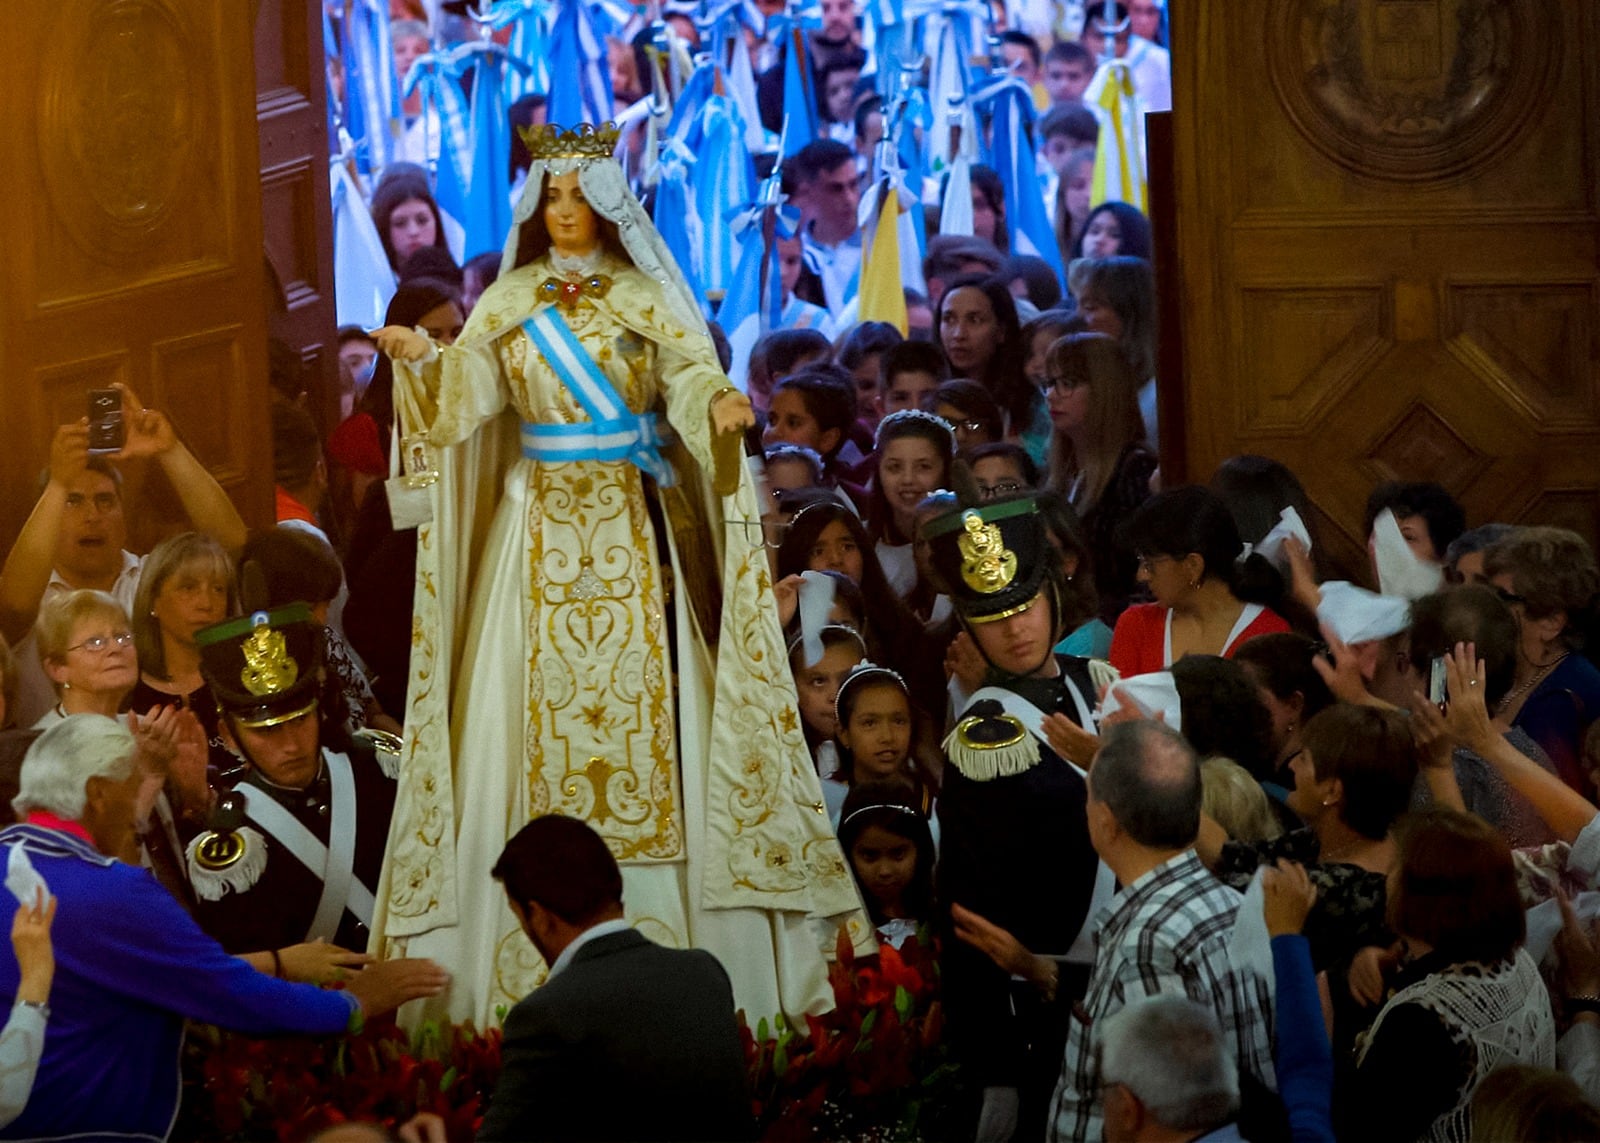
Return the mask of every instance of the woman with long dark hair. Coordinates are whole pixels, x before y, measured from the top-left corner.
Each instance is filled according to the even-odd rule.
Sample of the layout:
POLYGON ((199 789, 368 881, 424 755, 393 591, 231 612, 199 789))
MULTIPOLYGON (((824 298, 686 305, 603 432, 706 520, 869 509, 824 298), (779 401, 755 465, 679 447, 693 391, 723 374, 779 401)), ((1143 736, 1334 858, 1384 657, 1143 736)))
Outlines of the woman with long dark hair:
POLYGON ((1152 451, 1156 451, 1159 442, 1156 373, 1157 361, 1157 337, 1155 287, 1151 266, 1144 258, 1119 256, 1073 263, 1069 271, 1069 285, 1078 303, 1078 313, 1091 332, 1103 333, 1117 340, 1139 385, 1139 408, 1152 451))
POLYGON ((436 247, 449 253, 441 214, 421 167, 391 173, 380 182, 373 195, 371 213, 391 266, 397 274, 407 258, 423 247, 436 247))
POLYGON ((1146 446, 1144 425, 1138 409, 1137 383, 1116 340, 1098 333, 1069 334, 1053 343, 1046 354, 1047 401, 1054 431, 1048 487, 1072 506, 1082 524, 1091 550, 1101 617, 1113 625, 1136 588, 1137 561, 1114 541, 1116 529, 1150 494, 1150 481, 1158 461, 1146 446))
POLYGON ((937 341, 951 363, 952 376, 969 378, 983 383, 1000 407, 1005 417, 1004 435, 1023 444, 1036 464, 1043 465, 1049 449, 1049 417, 1042 394, 1028 382, 1025 371, 1026 352, 1014 300, 1003 280, 981 275, 963 275, 953 279, 940 300, 935 321, 937 341))
POLYGON ((1151 226, 1146 216, 1130 203, 1112 201, 1101 204, 1089 212, 1070 251, 1069 261, 1081 258, 1101 259, 1118 255, 1151 259, 1153 248, 1151 226))

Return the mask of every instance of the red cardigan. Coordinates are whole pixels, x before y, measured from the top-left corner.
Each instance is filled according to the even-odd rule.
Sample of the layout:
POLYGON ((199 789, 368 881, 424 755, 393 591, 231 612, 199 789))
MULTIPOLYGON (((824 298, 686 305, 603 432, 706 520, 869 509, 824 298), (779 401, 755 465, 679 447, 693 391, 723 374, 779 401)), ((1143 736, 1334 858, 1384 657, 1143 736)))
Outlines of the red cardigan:
MULTIPOLYGON (((1125 677, 1162 671, 1170 666, 1165 660, 1168 609, 1156 603, 1131 605, 1119 617, 1115 626, 1109 657, 1111 664, 1125 677)), ((1223 656, 1231 658, 1234 651, 1245 642, 1260 635, 1290 631, 1290 625, 1272 610, 1263 607, 1223 650, 1223 656)))

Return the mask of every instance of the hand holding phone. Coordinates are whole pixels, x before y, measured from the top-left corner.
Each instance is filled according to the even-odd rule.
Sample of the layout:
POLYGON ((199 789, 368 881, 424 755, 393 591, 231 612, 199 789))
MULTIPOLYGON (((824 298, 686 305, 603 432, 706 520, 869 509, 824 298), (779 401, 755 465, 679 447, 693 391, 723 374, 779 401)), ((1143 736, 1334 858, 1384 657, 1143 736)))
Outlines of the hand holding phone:
POLYGON ((89 451, 93 456, 120 452, 125 443, 125 429, 122 410, 122 392, 117 388, 90 389, 88 396, 89 451))

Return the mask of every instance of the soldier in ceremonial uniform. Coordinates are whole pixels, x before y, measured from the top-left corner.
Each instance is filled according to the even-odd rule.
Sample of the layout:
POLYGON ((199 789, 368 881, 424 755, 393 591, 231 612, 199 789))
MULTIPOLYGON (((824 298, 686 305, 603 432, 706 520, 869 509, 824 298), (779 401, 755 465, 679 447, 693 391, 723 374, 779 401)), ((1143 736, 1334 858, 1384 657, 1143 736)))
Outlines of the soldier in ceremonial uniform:
POLYGON ((209 830, 189 845, 188 861, 199 923, 231 953, 283 948, 321 939, 348 950, 365 952, 395 794, 394 754, 361 735, 340 751, 324 727, 318 698, 321 688, 320 630, 303 604, 295 604, 270 611, 257 611, 198 632, 203 674, 221 710, 223 729, 250 767, 247 777, 220 799, 209 830))
POLYGON ((941 970, 950 1030, 958 1055, 985 1091, 975 1137, 989 1140, 1041 1138, 1064 1042, 1067 1013, 1086 983, 1093 950, 1088 934, 1097 895, 1109 900, 1114 884, 1102 870, 1087 833, 1085 773, 1050 745, 1063 740, 1054 723, 1065 723, 1076 745, 1093 734, 1094 681, 1088 660, 1053 653, 1070 620, 1061 562, 1035 499, 1019 498, 955 510, 925 525, 933 565, 960 621, 989 665, 985 686, 972 696, 945 744, 947 763, 939 805, 942 840, 938 878, 941 901, 968 909, 1011 933, 1031 952, 1058 961, 1055 996, 1044 995, 1034 984, 1015 980, 983 952, 955 938, 947 922, 941 970))

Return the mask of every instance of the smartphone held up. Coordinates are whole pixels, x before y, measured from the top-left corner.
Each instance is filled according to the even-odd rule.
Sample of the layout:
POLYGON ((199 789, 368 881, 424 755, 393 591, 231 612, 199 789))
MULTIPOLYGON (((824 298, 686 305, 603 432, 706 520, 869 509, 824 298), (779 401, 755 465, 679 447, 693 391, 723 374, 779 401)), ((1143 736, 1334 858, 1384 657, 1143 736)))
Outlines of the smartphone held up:
POLYGON ((88 394, 89 452, 94 455, 116 454, 124 447, 126 435, 122 409, 122 392, 114 388, 101 389, 91 389, 88 394))

